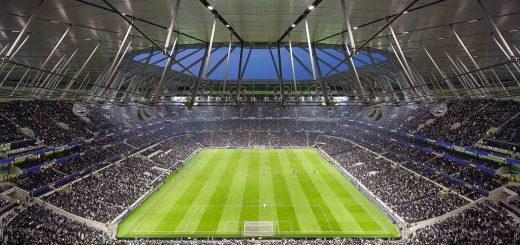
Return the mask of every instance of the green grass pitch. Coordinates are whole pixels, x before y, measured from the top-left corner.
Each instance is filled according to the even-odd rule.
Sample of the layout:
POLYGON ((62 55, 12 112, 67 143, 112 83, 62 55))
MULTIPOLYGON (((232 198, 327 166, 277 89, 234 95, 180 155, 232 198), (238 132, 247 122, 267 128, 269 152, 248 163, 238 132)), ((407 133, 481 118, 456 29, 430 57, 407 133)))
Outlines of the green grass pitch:
POLYGON ((255 221, 265 221, 272 222, 274 237, 399 237, 398 230, 388 217, 360 192, 316 150, 310 149, 206 149, 198 153, 177 173, 171 174, 158 190, 149 197, 125 219, 118 226, 117 238, 227 237, 243 237, 244 222, 255 221))

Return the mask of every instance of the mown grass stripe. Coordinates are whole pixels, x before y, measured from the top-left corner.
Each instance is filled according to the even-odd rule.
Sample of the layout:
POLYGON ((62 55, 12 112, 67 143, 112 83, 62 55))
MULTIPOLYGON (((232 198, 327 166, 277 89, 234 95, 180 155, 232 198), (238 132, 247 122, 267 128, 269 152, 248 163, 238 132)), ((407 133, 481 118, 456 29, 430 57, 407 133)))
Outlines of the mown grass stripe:
POLYGON ((151 231, 155 229, 160 221, 164 218, 164 210, 169 210, 171 207, 171 202, 178 200, 179 196, 171 196, 176 190, 172 188, 175 184, 181 183, 176 187, 180 188, 184 187, 180 181, 182 179, 190 180, 191 176, 200 174, 197 168, 205 168, 208 162, 203 159, 208 155, 208 150, 203 150, 195 156, 183 167, 176 173, 171 174, 159 188, 138 208, 126 219, 118 226, 133 232, 151 231), (127 219, 136 224, 134 225, 126 224, 127 219), (152 217, 153 222, 140 222, 143 220, 148 220, 152 217))
POLYGON ((198 224, 196 230, 201 231, 217 231, 218 226, 220 222, 221 216, 225 207, 220 205, 226 201, 233 179, 234 174, 238 166, 239 162, 237 161, 227 161, 235 158, 241 154, 237 151, 231 151, 232 155, 228 156, 228 154, 222 154, 221 159, 220 159, 214 163, 225 167, 222 173, 220 173, 220 176, 212 176, 215 180, 216 187, 210 200, 204 205, 207 205, 203 213, 198 220, 192 220, 193 224, 198 224))
POLYGON ((341 231, 341 227, 336 220, 332 212, 326 204, 321 192, 317 188, 312 181, 308 174, 309 170, 305 171, 300 161, 302 161, 298 154, 294 154, 293 150, 289 150, 288 155, 293 159, 300 159, 297 161, 293 161, 295 168, 297 172, 297 178, 301 186, 305 186, 305 195, 310 204, 318 206, 313 206, 313 211, 318 219, 320 227, 323 231, 333 231, 331 232, 341 231))
POLYGON ((337 170, 315 151, 309 150, 273 150, 269 149, 247 150, 235 150, 220 149, 216 150, 204 150, 198 154, 177 173, 169 176, 158 191, 153 194, 118 226, 118 237, 153 237, 157 238, 188 237, 240 237, 244 221, 255 221, 269 219, 276 221, 290 221, 296 232, 277 233, 277 237, 290 237, 325 236, 329 237, 360 236, 394 237, 399 235, 397 229, 386 216, 349 182, 337 170), (359 228, 350 221, 351 227, 345 226, 351 218, 360 223, 374 218, 381 224, 387 224, 388 233, 373 232, 359 228), (331 216, 335 218, 341 228, 338 232, 330 232, 331 216), (328 229, 323 230, 318 222, 326 219, 328 229), (236 166, 235 173, 230 173, 229 179, 224 177, 232 166, 236 166), (350 213, 360 212, 358 216, 345 217, 345 212, 350 213), (269 200, 277 205, 263 208, 263 201, 268 205, 269 200), (191 217, 192 219, 188 230, 184 230, 191 217), (193 209, 202 205, 211 205, 206 207, 200 207, 198 211, 193 209), (299 171, 295 179, 293 170, 299 171), (224 207, 221 211, 213 206, 224 207), (335 212, 328 214, 326 209, 335 212), (221 191, 226 194, 218 196, 221 191))
POLYGON ((252 150, 245 150, 245 152, 248 156, 248 161, 247 174, 243 177, 246 178, 246 186, 244 192, 243 200, 242 205, 244 205, 240 211, 240 218, 239 220, 243 222, 248 221, 254 221, 258 220, 259 212, 259 161, 257 157, 253 155, 252 150), (245 206, 247 205, 254 205, 252 206, 245 206))
POLYGON ((285 206, 280 206, 276 208, 278 220, 283 221, 290 221, 292 224, 278 224, 278 232, 282 233, 285 231, 300 230, 299 222, 297 218, 296 212, 293 204, 291 196, 287 187, 287 182, 283 173, 284 170, 282 169, 280 160, 277 155, 275 151, 269 153, 269 161, 273 174, 272 178, 271 178, 273 190, 275 204, 281 204, 285 206))
MULTIPOLYGON (((360 226, 357 219, 353 217, 351 212, 355 211, 355 209, 359 209, 360 205, 344 188, 344 186, 340 183, 335 182, 335 178, 327 170, 333 167, 323 158, 317 158, 315 152, 309 151, 297 152, 297 155, 303 159, 307 159, 300 162, 305 169, 312 167, 317 170, 317 174, 309 173, 314 175, 311 179, 315 186, 319 186, 320 193, 325 199, 326 197, 325 205, 327 205, 329 210, 335 210, 334 216, 338 220, 338 224, 341 226, 341 230, 374 230, 374 224, 369 224, 365 227, 360 226)), ((364 216, 359 220, 371 220, 371 216, 364 216)), ((375 224, 376 228, 380 230, 377 224, 375 224)))
MULTIPOLYGON (((301 185, 298 180, 296 175, 294 173, 294 167, 295 163, 291 161, 291 160, 287 153, 287 150, 277 150, 278 156, 280 159, 280 164, 282 172, 282 176, 284 176, 285 186, 287 186, 289 194, 293 202, 293 204, 297 210, 296 214, 296 218, 298 221, 298 229, 293 229, 296 231, 300 233, 300 234, 312 231, 316 232, 322 230, 321 228, 319 216, 316 216, 320 211, 313 209, 312 205, 309 201, 306 196, 306 187, 301 185)), ((327 225, 326 229, 330 230, 327 225)))
POLYGON ((266 221, 278 221, 278 216, 276 210, 277 210, 276 206, 271 206, 276 203, 275 201, 275 196, 273 184, 273 170, 272 165, 269 160, 269 150, 256 150, 255 154, 259 159, 259 164, 261 168, 260 187, 260 199, 266 203, 266 207, 260 207, 259 219, 266 221))
POLYGON ((235 232, 237 235, 241 235, 241 230, 237 221, 239 220, 240 216, 241 205, 243 201, 244 195, 246 188, 246 178, 244 177, 248 166, 247 162, 248 158, 247 154, 243 154, 243 150, 233 150, 239 154, 235 155, 233 159, 227 159, 230 161, 237 161, 238 163, 236 171, 233 174, 233 180, 230 189, 228 194, 227 192, 227 198, 223 205, 226 205, 221 216, 220 222, 217 230, 221 232, 235 232))
POLYGON ((193 203, 198 195, 199 195, 201 190, 209 179, 208 177, 213 174, 213 169, 218 165, 214 164, 214 159, 218 157, 218 152, 212 151, 211 150, 207 152, 208 158, 204 158, 201 160, 205 160, 205 164, 206 168, 202 171, 198 170, 196 177, 192 177, 191 181, 185 180, 190 183, 188 183, 189 188, 184 189, 184 191, 176 202, 171 205, 169 211, 164 214, 164 218, 158 223, 154 230, 172 230, 173 227, 176 230, 183 230, 185 227, 178 227, 179 224, 189 212, 188 211, 192 208, 194 208, 193 203))
POLYGON ((207 208, 205 207, 210 200, 214 193, 217 186, 217 182, 224 173, 224 169, 226 168, 227 164, 218 164, 221 158, 227 158, 226 154, 227 155, 231 155, 231 152, 213 152, 216 154, 216 158, 209 164, 215 164, 215 167, 212 172, 207 178, 208 178, 205 184, 203 185, 193 201, 189 210, 184 219, 180 222, 178 226, 182 228, 184 232, 191 232, 198 231, 197 228, 199 221, 207 208))
MULTIPOLYGON (((394 225, 383 212, 362 193, 350 182, 350 180, 345 181, 346 177, 341 174, 332 164, 324 165, 324 170, 322 174, 329 186, 340 186, 344 189, 333 188, 337 195, 342 201, 344 208, 350 212, 352 216, 361 227, 368 232, 377 230, 382 231, 386 231, 388 235, 395 235, 397 232, 394 225), (349 193, 350 198, 346 198, 340 193, 344 191, 349 193)), ((319 152, 316 151, 312 152, 306 152, 305 155, 313 161, 318 161, 320 160, 328 162, 319 152)))

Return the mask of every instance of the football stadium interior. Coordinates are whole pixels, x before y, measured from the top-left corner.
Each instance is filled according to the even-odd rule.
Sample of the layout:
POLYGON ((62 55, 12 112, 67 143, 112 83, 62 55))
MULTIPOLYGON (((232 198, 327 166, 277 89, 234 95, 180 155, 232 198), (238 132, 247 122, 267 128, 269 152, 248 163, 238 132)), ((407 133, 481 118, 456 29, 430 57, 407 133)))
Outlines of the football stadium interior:
POLYGON ((152 244, 375 244, 520 244, 520 0, 1 0, 0 13, 0 245, 53 244, 152 244))

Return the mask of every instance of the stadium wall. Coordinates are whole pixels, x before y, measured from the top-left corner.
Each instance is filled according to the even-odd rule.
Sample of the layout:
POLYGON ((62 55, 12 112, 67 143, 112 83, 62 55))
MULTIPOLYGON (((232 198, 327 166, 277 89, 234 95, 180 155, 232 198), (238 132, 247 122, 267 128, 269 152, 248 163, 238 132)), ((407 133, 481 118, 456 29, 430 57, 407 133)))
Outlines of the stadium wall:
POLYGON ((34 198, 34 203, 42 205, 47 208, 66 217, 84 224, 91 227, 101 230, 108 233, 110 230, 108 229, 108 225, 103 223, 84 218, 81 217, 68 212, 44 201, 38 198, 34 198))
POLYGON ((489 199, 485 198, 487 197, 483 197, 473 202, 471 202, 465 205, 443 215, 426 220, 416 223, 408 229, 408 233, 412 233, 419 229, 438 223, 439 223, 468 209, 473 207, 480 203, 482 203, 489 199))

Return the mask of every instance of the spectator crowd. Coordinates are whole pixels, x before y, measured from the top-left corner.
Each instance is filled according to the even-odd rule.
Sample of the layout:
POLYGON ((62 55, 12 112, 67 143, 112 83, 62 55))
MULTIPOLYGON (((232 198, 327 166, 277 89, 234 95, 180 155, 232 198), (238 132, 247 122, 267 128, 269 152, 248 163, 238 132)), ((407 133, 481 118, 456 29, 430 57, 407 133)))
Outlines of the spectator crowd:
MULTIPOLYGON (((366 120, 367 107, 341 107, 329 110, 323 107, 301 107, 246 106, 238 108, 214 108, 198 107, 188 110, 156 108, 166 115, 152 122, 141 122, 134 117, 136 107, 93 107, 89 115, 90 123, 70 113, 71 102, 37 101, 16 101, 0 104, 0 143, 11 142, 26 138, 18 129, 27 128, 32 130, 37 138, 49 146, 59 146, 77 139, 93 139, 84 146, 24 165, 24 169, 38 165, 43 167, 38 171, 19 175, 13 181, 15 185, 29 191, 48 185, 58 190, 42 197, 44 201, 75 215, 107 224, 129 209, 132 204, 161 184, 169 172, 177 168, 196 151, 204 147, 242 148, 247 147, 310 147, 317 145, 388 207, 390 211, 411 225, 443 215, 484 197, 486 193, 503 185, 504 181, 495 175, 474 167, 478 165, 494 170, 500 168, 497 164, 460 157, 474 165, 465 165, 441 156, 454 153, 430 146, 433 152, 425 152, 411 145, 427 147, 416 141, 402 143, 404 138, 387 135, 367 127, 339 122, 345 116, 358 120, 366 120), (76 174, 76 182, 64 187, 56 181, 76 174), (55 160, 74 154, 80 155, 57 164, 55 160), (89 175, 77 174, 87 171, 99 170, 89 175)), ((441 117, 434 117, 427 106, 409 107, 383 106, 383 117, 373 125, 402 130, 464 146, 470 146, 482 138, 493 138, 510 142, 519 142, 517 128, 520 106, 517 102, 482 99, 447 102, 448 111, 441 117), (496 134, 488 131, 493 128, 498 129, 496 134)), ((255 243, 262 244, 418 244, 515 244, 520 228, 500 205, 484 202, 438 223, 422 228, 402 239, 361 239, 265 240, 255 243)), ((8 223, 3 233, 6 244, 132 244, 137 241, 112 240, 103 232, 67 218, 36 204, 24 204, 24 208, 17 208, 17 216, 8 223)), ((251 244, 248 240, 232 239, 214 241, 206 240, 177 241, 157 240, 143 240, 142 244, 251 244)), ((507 204, 520 210, 520 204, 517 197, 507 204)))

